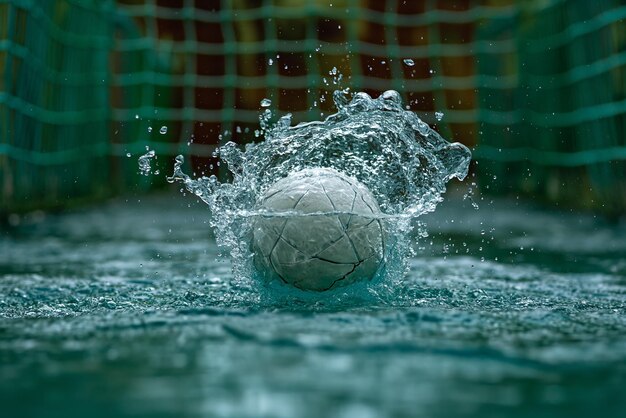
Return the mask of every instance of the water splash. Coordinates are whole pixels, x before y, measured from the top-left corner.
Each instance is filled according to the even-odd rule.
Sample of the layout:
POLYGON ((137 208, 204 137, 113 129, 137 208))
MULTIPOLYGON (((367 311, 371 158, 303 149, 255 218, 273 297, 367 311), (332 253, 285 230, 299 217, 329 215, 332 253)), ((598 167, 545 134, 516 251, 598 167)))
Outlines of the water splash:
POLYGON ((183 156, 176 157, 174 172, 168 181, 181 183, 210 206, 217 243, 230 251, 236 273, 243 278, 252 276, 250 241, 251 227, 255 216, 281 216, 264 213, 258 209, 259 198, 276 181, 302 169, 321 167, 332 168, 358 180, 369 188, 378 201, 391 240, 386 257, 386 268, 381 274, 398 278, 404 274, 405 261, 411 250, 409 235, 415 225, 414 220, 422 214, 433 211, 442 198, 446 182, 452 178, 465 179, 472 154, 463 144, 448 142, 412 112, 403 109, 399 93, 392 90, 385 92, 375 99, 362 92, 354 94, 350 101, 346 92, 337 90, 332 94, 338 112, 321 121, 315 121, 291 126, 291 115, 283 116, 273 127, 268 123, 272 112, 265 107, 260 116, 260 126, 266 140, 256 144, 248 144, 243 151, 233 142, 225 143, 216 154, 226 163, 232 178, 231 182, 221 182, 214 176, 193 179, 182 171, 183 156))
POLYGON ((151 164, 152 160, 156 158, 156 154, 154 150, 150 150, 146 146, 147 152, 138 158, 138 165, 140 174, 145 176, 149 176, 152 172, 152 168, 151 164))

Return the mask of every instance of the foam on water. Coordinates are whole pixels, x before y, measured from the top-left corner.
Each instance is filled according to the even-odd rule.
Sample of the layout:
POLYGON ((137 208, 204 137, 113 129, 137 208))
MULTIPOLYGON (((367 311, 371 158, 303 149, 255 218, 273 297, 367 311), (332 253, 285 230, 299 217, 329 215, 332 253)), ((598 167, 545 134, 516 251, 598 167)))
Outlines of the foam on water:
POLYGON ((385 276, 387 284, 399 279, 405 271, 405 261, 410 252, 408 236, 416 224, 415 219, 425 213, 433 211, 442 198, 446 182, 454 177, 461 180, 466 176, 471 155, 467 147, 461 144, 448 142, 412 112, 403 109, 399 93, 390 89, 375 99, 362 92, 354 94, 350 101, 345 92, 336 90, 333 97, 338 112, 321 121, 315 121, 291 126, 291 115, 283 116, 274 126, 269 125, 271 110, 266 108, 267 101, 262 102, 264 109, 260 116, 261 133, 265 136, 264 141, 247 145, 243 151, 232 141, 218 149, 219 157, 226 163, 232 178, 229 182, 220 182, 216 176, 193 179, 182 171, 183 157, 177 156, 173 175, 167 179, 171 182, 178 181, 210 206, 217 244, 230 250, 236 274, 244 280, 249 279, 253 274, 251 259, 250 236, 253 219, 258 216, 299 216, 293 213, 268 213, 257 208, 259 198, 276 181, 302 169, 321 167, 332 168, 358 180, 369 188, 378 201, 390 240, 386 256, 386 268, 381 270, 379 279, 385 276))

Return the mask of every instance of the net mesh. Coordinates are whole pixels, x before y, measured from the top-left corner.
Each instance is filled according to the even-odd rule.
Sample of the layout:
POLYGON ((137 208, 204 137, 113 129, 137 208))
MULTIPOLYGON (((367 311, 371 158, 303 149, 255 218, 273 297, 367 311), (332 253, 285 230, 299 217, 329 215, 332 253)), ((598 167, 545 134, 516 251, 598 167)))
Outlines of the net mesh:
POLYGON ((278 113, 291 112, 295 122, 319 118, 332 112, 332 90, 346 87, 376 95, 387 89, 399 90, 410 108, 444 135, 474 148, 481 189, 493 193, 523 193, 569 205, 593 207, 617 214, 626 210, 626 140, 624 136, 626 108, 626 6, 619 0, 597 2, 553 0, 518 2, 510 0, 461 1, 261 0, 0 0, 0 212, 69 205, 73 202, 162 185, 164 176, 145 178, 138 175, 136 157, 148 147, 160 155, 161 172, 168 170, 167 156, 185 154, 198 173, 218 170, 213 154, 216 146, 230 140, 243 143, 255 140, 261 98, 270 98, 278 113), (439 122, 435 110, 444 114, 439 122))

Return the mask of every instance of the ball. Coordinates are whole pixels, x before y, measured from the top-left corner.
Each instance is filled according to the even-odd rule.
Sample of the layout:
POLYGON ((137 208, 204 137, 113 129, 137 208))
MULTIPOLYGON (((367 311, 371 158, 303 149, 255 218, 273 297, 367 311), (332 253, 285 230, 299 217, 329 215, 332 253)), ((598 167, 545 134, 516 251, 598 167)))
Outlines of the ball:
POLYGON ((253 228, 253 240, 252 247, 257 268, 291 286, 307 291, 324 291, 373 278, 383 263, 385 252, 385 233, 378 203, 366 186, 354 179, 328 168, 314 168, 302 170, 278 181, 267 190, 259 200, 258 205, 263 214, 256 218, 253 228))

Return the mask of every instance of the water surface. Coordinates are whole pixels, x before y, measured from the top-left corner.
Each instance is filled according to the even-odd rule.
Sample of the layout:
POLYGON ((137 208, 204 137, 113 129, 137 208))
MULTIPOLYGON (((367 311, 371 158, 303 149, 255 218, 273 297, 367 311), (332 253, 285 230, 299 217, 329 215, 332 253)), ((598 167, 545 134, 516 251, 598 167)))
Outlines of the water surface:
POLYGON ((480 210, 474 210, 469 202, 452 196, 424 219, 430 236, 416 243, 417 255, 410 260, 410 271, 401 284, 377 297, 296 302, 260 297, 255 288, 233 278, 229 261, 219 261, 205 205, 173 194, 128 200, 117 200, 95 208, 54 216, 2 232, 0 240, 0 397, 4 417, 95 417, 375 417, 620 416, 626 406, 626 225, 606 223, 589 215, 542 210, 513 201, 482 202, 480 210))

